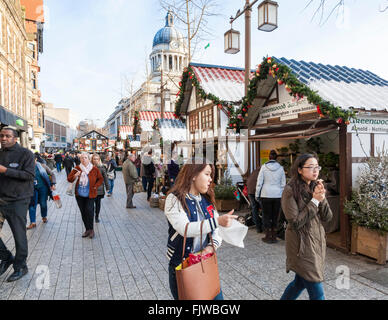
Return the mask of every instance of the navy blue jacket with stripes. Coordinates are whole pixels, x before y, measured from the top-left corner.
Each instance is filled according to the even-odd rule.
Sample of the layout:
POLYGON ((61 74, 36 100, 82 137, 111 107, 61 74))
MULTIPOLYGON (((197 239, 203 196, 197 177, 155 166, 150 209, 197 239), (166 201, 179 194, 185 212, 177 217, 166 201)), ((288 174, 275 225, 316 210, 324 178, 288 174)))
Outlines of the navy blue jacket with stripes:
MULTIPOLYGON (((167 257, 172 265, 175 267, 181 263, 185 228, 187 223, 189 223, 184 258, 189 256, 193 249, 193 243, 194 237, 200 237, 200 227, 201 221, 198 221, 198 214, 195 200, 188 195, 186 195, 186 203, 191 215, 187 213, 175 195, 169 194, 166 199, 165 208, 165 213, 168 220, 169 229, 168 230, 169 236, 167 246, 167 257)), ((204 197, 201 198, 200 204, 205 217, 203 228, 203 234, 212 233, 214 244, 216 249, 221 245, 222 240, 218 233, 218 213, 212 204, 204 197)), ((207 242, 211 241, 208 236, 207 242)))

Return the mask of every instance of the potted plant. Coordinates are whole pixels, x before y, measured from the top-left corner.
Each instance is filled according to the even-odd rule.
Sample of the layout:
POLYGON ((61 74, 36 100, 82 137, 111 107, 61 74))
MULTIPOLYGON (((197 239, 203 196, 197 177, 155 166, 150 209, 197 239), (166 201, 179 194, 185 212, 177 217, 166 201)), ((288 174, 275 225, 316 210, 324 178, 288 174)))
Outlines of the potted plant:
POLYGON ((233 209, 239 209, 239 203, 236 199, 235 194, 234 194, 237 190, 236 186, 232 184, 232 180, 226 172, 225 177, 223 177, 218 185, 215 185, 214 189, 216 202, 216 207, 218 211, 229 211, 233 209))
POLYGON ((351 253, 360 253, 376 259, 378 264, 385 264, 388 256, 388 152, 384 151, 379 152, 377 157, 372 158, 368 158, 364 169, 358 179, 358 189, 353 191, 351 200, 345 203, 345 212, 350 215, 352 222, 352 230, 351 253))

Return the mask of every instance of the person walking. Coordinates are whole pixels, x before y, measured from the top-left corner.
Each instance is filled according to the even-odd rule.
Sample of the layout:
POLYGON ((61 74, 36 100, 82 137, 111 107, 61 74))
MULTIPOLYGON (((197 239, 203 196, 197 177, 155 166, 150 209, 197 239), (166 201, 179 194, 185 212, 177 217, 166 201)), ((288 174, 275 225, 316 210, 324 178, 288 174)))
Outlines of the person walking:
POLYGON ((134 163, 136 167, 137 172, 139 177, 141 177, 140 171, 141 169, 141 159, 140 154, 139 154, 136 159, 134 163))
POLYGON ((175 162, 177 158, 177 154, 178 153, 174 152, 170 161, 167 166, 169 179, 171 188, 174 184, 177 176, 178 176, 179 172, 179 165, 175 162))
POLYGON ((303 290, 307 289, 309 296, 311 300, 325 300, 322 282, 324 281, 324 267, 326 251, 326 241, 325 232, 322 222, 326 222, 331 220, 333 215, 325 195, 326 191, 324 186, 321 180, 317 180, 321 168, 318 164, 318 160, 313 154, 303 154, 296 159, 291 172, 292 178, 285 188, 282 196, 281 205, 288 223, 285 236, 286 244, 286 268, 287 274, 290 270, 295 272, 295 279, 287 286, 280 300, 296 300, 303 290))
POLYGON ((57 172, 60 173, 62 169, 62 165, 63 159, 61 154, 59 153, 57 153, 54 158, 56 164, 57 172))
POLYGON ((66 155, 63 161, 63 165, 65 169, 66 173, 67 178, 73 168, 75 163, 74 164, 74 159, 71 157, 69 153, 66 153, 66 155))
POLYGON ((114 186, 114 181, 116 177, 116 172, 117 164, 115 160, 109 155, 106 158, 107 174, 109 182, 109 190, 107 196, 109 197, 112 195, 114 186))
POLYGON ((100 212, 101 208, 101 201, 104 197, 106 189, 107 190, 109 190, 109 180, 108 180, 106 168, 102 163, 100 156, 96 153, 92 155, 92 164, 99 169, 104 181, 98 188, 97 192, 97 196, 95 199, 94 206, 95 218, 95 222, 98 223, 100 222, 99 217, 100 212))
POLYGON ((79 166, 81 164, 80 157, 80 153, 76 153, 74 157, 74 160, 75 166, 79 166))
POLYGON ((138 180, 138 176, 135 164, 134 163, 136 159, 135 155, 131 153, 123 164, 122 169, 123 176, 126 187, 127 197, 126 208, 135 208, 137 207, 133 205, 133 197, 134 193, 133 191, 134 183, 138 180))
MULTIPOLYGON (((227 214, 220 216, 215 208, 215 200, 214 191, 210 183, 214 180, 215 169, 212 164, 207 164, 199 159, 195 159, 184 165, 177 178, 175 185, 168 193, 165 205, 165 212, 168 222, 168 232, 167 255, 169 262, 169 284, 172 296, 176 301, 178 298, 178 293, 176 277, 176 267, 181 264, 182 260, 183 244, 185 229, 188 223, 187 234, 186 248, 184 248, 184 259, 188 257, 190 253, 198 253, 203 246, 202 256, 214 252, 213 247, 209 241, 208 237, 208 233, 212 234, 214 246, 217 251, 223 241, 218 232, 218 226, 229 227, 237 215, 233 215, 234 209, 227 214), (203 220, 203 235, 201 240, 201 224, 203 220)), ((222 290, 215 298, 215 300, 223 300, 222 290)))
POLYGON ((260 166, 254 170, 249 176, 247 180, 247 185, 248 197, 251 205, 252 219, 255 224, 256 228, 256 231, 259 233, 263 232, 262 223, 262 219, 259 215, 259 210, 263 209, 262 208, 260 202, 256 200, 255 194, 256 192, 256 187, 258 176, 260 170, 260 166))
POLYGON ((267 243, 276 243, 277 223, 279 213, 281 206, 281 198, 283 190, 286 184, 286 179, 283 167, 276 161, 277 157, 277 154, 275 150, 271 150, 269 156, 269 161, 262 166, 259 172, 256 188, 256 200, 262 204, 263 226, 265 230, 265 237, 261 239, 267 243))
POLYGON ((9 266, 13 264, 14 271, 6 282, 16 281, 28 273, 28 269, 26 261, 28 254, 28 245, 26 232, 27 214, 28 207, 30 200, 34 193, 34 184, 35 166, 34 157, 31 151, 20 146, 17 142, 17 131, 10 127, 6 127, 0 130, 0 141, 1 145, 0 154, 0 212, 2 216, 2 220, 7 220, 12 232, 14 238, 16 251, 15 258, 7 248, 0 237, 0 257, 1 261, 0 268, 0 275, 4 274, 7 270, 9 266))
POLYGON ((54 170, 56 164, 55 163, 54 156, 51 154, 49 154, 46 159, 48 167, 51 169, 49 170, 54 170))
POLYGON ((72 184, 78 176, 79 178, 76 183, 75 192, 76 200, 81 213, 83 222, 86 230, 82 236, 83 237, 94 238, 94 204, 98 188, 103 182, 103 178, 99 170, 91 164, 89 154, 85 152, 81 154, 80 158, 81 164, 73 169, 67 179, 72 184))
POLYGON ((144 174, 146 178, 147 182, 147 201, 149 201, 151 196, 152 191, 155 179, 155 166, 152 160, 152 150, 149 150, 146 156, 144 156, 143 160, 144 170, 144 174))
POLYGON ((43 223, 47 223, 48 221, 47 217, 48 209, 47 202, 50 197, 52 200, 52 193, 56 188, 56 178, 54 173, 50 170, 48 166, 44 164, 39 162, 39 157, 35 155, 35 171, 34 190, 34 194, 30 201, 29 208, 30 225, 27 227, 27 231, 31 229, 36 228, 36 213, 37 205, 40 204, 41 215, 43 223))

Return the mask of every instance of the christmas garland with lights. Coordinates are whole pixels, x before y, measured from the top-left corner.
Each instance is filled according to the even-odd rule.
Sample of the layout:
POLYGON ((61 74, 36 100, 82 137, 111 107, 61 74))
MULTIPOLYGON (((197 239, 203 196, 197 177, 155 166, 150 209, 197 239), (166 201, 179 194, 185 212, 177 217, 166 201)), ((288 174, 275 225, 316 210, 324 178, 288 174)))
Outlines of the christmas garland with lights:
POLYGON ((181 108, 184 98, 184 91, 188 80, 190 79, 198 94, 204 100, 210 100, 220 109, 224 108, 227 113, 229 119, 228 128, 235 129, 238 133, 243 125, 257 93, 257 87, 261 81, 265 80, 270 76, 276 78, 279 85, 284 85, 287 92, 296 99, 299 100, 305 97, 309 103, 316 106, 317 112, 321 118, 329 118, 334 120, 339 124, 344 123, 349 125, 349 119, 355 117, 355 112, 351 110, 344 110, 339 107, 335 106, 330 102, 321 98, 316 91, 311 90, 308 86, 299 81, 288 66, 278 63, 274 58, 268 57, 264 57, 262 63, 258 67, 253 77, 250 81, 247 95, 240 100, 234 102, 222 100, 210 93, 208 94, 203 90, 193 70, 190 66, 185 69, 179 84, 180 90, 177 95, 178 99, 175 106, 175 112, 174 116, 178 119, 181 118, 181 108), (233 107, 238 105, 238 109, 233 107))

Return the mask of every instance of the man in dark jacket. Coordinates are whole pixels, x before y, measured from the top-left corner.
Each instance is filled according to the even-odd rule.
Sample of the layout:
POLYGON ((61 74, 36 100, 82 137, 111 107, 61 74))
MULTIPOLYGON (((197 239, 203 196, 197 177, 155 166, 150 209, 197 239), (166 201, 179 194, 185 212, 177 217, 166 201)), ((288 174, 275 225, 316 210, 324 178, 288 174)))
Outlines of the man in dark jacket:
POLYGON ((176 160, 177 155, 178 154, 174 153, 172 158, 169 164, 167 165, 168 169, 168 174, 170 181, 171 188, 174 185, 176 178, 179 172, 179 165, 175 162, 176 160))
POLYGON ((13 128, 5 127, 0 132, 0 140, 1 144, 0 155, 0 213, 8 222, 12 231, 15 241, 16 253, 15 258, 0 238, 0 257, 1 261, 0 268, 0 275, 6 272, 10 265, 13 264, 14 272, 7 280, 9 282, 15 281, 27 274, 28 270, 26 262, 28 254, 28 246, 26 233, 27 211, 34 189, 33 183, 35 174, 35 164, 34 157, 31 151, 20 146, 17 142, 17 132, 13 128))
POLYGON ((143 158, 144 174, 146 178, 148 184, 147 191, 147 201, 151 200, 150 199, 154 183, 155 177, 155 167, 151 157, 152 157, 152 150, 150 150, 147 155, 146 154, 143 158))
POLYGON ((59 153, 57 153, 54 158, 54 159, 56 163, 57 172, 59 173, 61 172, 63 159, 61 154, 59 153))
POLYGON ((66 175, 68 176, 72 170, 74 166, 74 159, 67 153, 64 160, 63 159, 63 164, 66 171, 66 175))
POLYGON ((262 228, 262 220, 260 216, 259 215, 259 209, 261 209, 261 205, 257 200, 256 202, 255 196, 257 180, 260 169, 260 167, 259 167, 251 173, 247 181, 247 189, 250 202, 251 203, 252 217, 253 222, 255 223, 257 232, 260 233, 263 231, 262 228))

